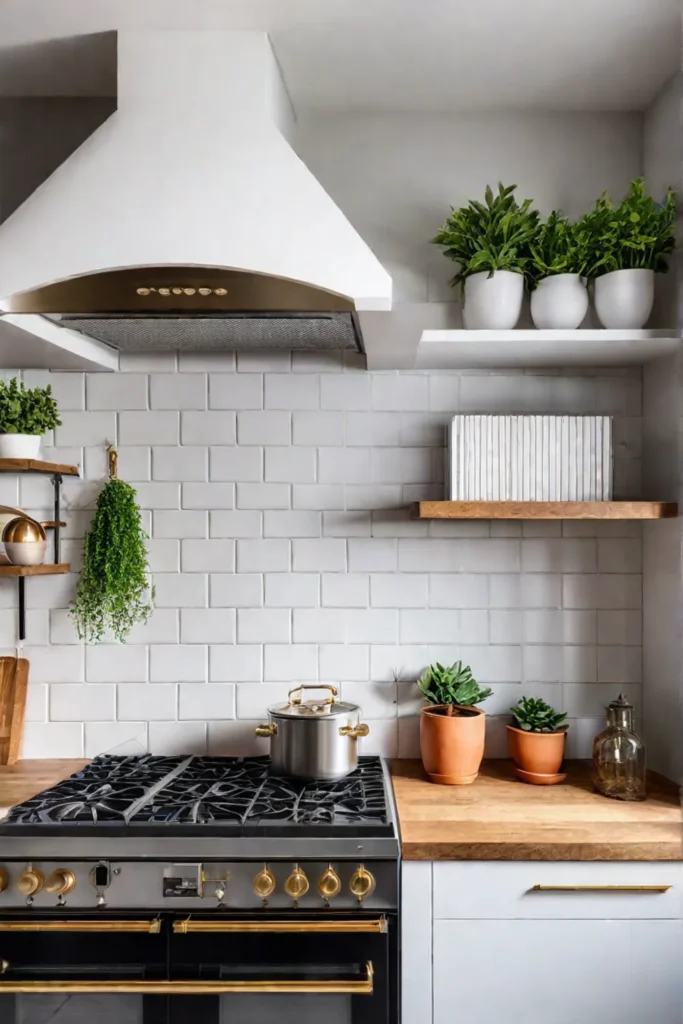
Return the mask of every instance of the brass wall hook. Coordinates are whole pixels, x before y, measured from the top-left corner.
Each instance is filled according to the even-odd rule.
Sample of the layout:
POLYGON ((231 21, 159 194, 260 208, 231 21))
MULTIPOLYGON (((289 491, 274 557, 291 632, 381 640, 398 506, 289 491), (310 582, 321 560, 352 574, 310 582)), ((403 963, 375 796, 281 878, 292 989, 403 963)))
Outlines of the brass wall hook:
POLYGON ((107 449, 108 455, 109 477, 110 480, 114 480, 118 478, 118 452, 116 446, 110 444, 107 449))

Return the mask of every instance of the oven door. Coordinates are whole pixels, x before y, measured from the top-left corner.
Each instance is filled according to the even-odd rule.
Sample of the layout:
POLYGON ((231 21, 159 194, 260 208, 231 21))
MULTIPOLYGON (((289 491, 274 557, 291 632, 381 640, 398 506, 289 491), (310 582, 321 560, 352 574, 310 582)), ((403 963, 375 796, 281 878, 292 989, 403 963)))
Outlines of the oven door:
POLYGON ((174 983, 211 995, 193 1021, 227 1024, 313 1024, 325 1019, 326 1024, 385 1024, 395 1020, 390 977, 391 947, 396 937, 396 921, 393 915, 357 912, 327 914, 293 913, 202 915, 176 918, 172 924, 170 976, 174 983))
POLYGON ((157 1000, 147 995, 168 983, 168 924, 153 915, 103 913, 80 915, 70 911, 68 917, 37 913, 0 916, 0 1023, 5 1024, 106 1024, 143 1024, 147 1015, 147 1003, 156 1006, 157 1000))

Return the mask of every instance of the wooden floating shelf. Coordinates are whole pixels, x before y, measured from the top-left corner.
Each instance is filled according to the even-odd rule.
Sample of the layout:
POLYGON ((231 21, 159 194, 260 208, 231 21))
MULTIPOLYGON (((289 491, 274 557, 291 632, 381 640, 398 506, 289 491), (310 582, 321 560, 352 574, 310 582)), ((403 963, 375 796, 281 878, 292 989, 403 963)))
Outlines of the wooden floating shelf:
POLYGON ((412 519, 478 519, 549 520, 577 519, 590 520, 652 520, 677 517, 678 505, 674 502, 623 501, 559 502, 459 501, 421 501, 412 505, 412 519))
POLYGON ((625 330, 579 328, 575 330, 549 330, 519 329, 498 331, 484 330, 424 330, 418 347, 415 365, 417 369, 464 369, 545 368, 579 366, 585 367, 642 365, 660 357, 677 352, 681 338, 675 329, 657 330, 653 329, 625 330))
POLYGON ((71 465, 28 459, 0 459, 0 472, 26 472, 67 475, 74 476, 79 476, 79 467, 71 465))
POLYGON ((70 571, 70 565, 66 563, 58 563, 56 564, 47 564, 28 566, 0 564, 0 577, 20 577, 65 574, 70 571))

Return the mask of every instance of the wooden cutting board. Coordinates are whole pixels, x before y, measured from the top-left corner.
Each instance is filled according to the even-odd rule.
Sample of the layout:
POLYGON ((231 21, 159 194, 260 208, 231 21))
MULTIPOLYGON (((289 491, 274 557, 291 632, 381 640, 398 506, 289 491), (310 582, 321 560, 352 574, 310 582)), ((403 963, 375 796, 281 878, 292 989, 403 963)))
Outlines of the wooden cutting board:
POLYGON ((18 760, 21 746, 27 691, 29 663, 27 659, 10 657, 0 657, 0 765, 14 764, 18 760))

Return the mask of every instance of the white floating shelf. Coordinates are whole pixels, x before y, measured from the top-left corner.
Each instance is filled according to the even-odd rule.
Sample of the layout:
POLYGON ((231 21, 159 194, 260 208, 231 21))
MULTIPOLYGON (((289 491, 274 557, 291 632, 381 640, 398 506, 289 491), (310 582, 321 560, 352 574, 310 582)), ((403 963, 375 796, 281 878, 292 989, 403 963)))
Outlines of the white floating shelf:
POLYGON ((575 366, 613 366, 640 365, 676 352, 681 341, 674 330, 618 330, 596 329, 556 330, 517 329, 500 331, 476 330, 424 330, 418 347, 415 366, 420 369, 549 368, 575 366))

